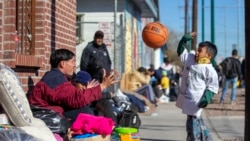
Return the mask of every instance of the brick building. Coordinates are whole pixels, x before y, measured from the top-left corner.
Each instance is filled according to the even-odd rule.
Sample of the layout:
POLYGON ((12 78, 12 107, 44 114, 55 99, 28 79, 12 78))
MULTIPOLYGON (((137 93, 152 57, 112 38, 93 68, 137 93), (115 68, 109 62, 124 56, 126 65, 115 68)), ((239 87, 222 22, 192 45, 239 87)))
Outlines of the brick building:
POLYGON ((50 70, 49 57, 52 51, 58 48, 66 48, 75 52, 75 46, 76 42, 75 37, 76 13, 76 0, 0 0, 0 48, 0 62, 13 68, 17 73, 21 80, 24 90, 27 91, 39 81, 46 71, 50 70))

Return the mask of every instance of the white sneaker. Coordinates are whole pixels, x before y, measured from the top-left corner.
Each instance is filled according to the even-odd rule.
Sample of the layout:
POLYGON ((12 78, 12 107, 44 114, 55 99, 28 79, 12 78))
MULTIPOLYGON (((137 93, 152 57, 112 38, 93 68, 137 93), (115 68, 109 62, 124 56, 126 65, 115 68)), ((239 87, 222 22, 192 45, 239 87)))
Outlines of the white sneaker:
POLYGON ((145 112, 147 112, 150 108, 147 106, 145 106, 145 112))

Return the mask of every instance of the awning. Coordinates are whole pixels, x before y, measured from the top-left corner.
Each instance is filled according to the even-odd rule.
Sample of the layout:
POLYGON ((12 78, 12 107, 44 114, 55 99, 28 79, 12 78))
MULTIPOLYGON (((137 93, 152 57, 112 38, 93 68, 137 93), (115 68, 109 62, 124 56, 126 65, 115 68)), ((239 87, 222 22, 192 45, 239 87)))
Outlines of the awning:
POLYGON ((133 1, 138 8, 140 9, 141 13, 141 17, 148 18, 158 18, 158 9, 157 4, 153 1, 155 0, 133 0, 133 1))

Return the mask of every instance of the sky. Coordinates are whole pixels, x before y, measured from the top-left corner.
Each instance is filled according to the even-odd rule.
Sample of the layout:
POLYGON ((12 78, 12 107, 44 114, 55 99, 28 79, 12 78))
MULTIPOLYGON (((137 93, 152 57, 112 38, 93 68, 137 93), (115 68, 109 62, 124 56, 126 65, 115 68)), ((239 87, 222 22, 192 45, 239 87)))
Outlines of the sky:
MULTIPOLYGON (((239 55, 245 57, 245 36, 244 31, 245 33, 244 22, 245 24, 244 17, 244 0, 214 0, 214 14, 215 20, 214 18, 215 24, 215 43, 218 49, 218 53, 216 59, 217 61, 221 61, 225 57, 231 56, 231 52, 235 44, 239 50, 239 55)), ((185 16, 184 12, 185 0, 159 0, 160 22, 164 24, 167 28, 184 34, 184 23, 185 21, 184 16, 185 16)), ((211 0, 204 0, 205 4, 204 8, 205 14, 205 41, 211 41, 211 0)), ((197 22, 198 27, 197 36, 197 43, 201 42, 201 35, 202 37, 201 26, 201 0, 198 0, 198 18, 197 22)), ((188 22, 190 26, 188 26, 189 30, 187 31, 191 32, 192 8, 192 0, 188 0, 189 2, 188 13, 190 21, 188 22)))

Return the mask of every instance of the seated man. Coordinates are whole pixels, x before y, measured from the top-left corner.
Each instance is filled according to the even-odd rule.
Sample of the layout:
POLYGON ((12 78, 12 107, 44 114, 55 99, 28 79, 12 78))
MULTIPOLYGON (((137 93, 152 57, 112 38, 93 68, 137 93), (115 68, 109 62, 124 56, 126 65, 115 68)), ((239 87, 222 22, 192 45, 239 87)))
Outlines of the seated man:
POLYGON ((98 82, 94 82, 92 88, 88 88, 84 90, 81 90, 75 87, 69 80, 66 76, 72 76, 75 70, 76 66, 75 54, 69 50, 65 49, 58 49, 53 52, 50 57, 51 70, 45 73, 42 79, 36 84, 28 97, 29 103, 37 106, 42 107, 53 110, 68 118, 72 119, 72 123, 79 113, 91 113, 91 111, 87 111, 89 110, 84 107, 94 101, 101 99, 103 97, 102 90, 103 90, 115 83, 115 77, 111 76, 107 76, 104 70, 103 81, 100 85, 98 82))

